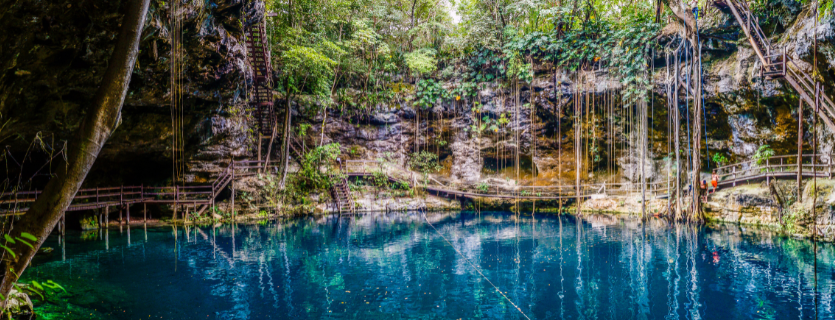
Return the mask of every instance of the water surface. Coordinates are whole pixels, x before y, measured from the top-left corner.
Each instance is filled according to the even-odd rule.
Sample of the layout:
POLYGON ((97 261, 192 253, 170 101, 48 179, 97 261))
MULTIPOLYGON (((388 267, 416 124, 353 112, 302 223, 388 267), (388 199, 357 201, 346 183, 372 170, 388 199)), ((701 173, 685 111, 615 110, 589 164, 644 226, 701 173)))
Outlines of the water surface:
POLYGON ((643 225, 606 216, 590 216, 578 222, 572 217, 462 213, 403 214, 399 213, 268 222, 258 224, 188 227, 112 229, 104 233, 69 234, 64 246, 54 236, 44 245, 57 248, 52 256, 37 258, 23 280, 53 280, 64 285, 72 295, 66 303, 58 299, 37 308, 42 312, 61 310, 52 318, 151 319, 637 319, 815 319, 816 310, 819 319, 833 319, 833 293, 835 289, 832 245, 818 244, 816 287, 813 242, 788 238, 735 226, 699 228, 667 224, 659 220, 643 225))

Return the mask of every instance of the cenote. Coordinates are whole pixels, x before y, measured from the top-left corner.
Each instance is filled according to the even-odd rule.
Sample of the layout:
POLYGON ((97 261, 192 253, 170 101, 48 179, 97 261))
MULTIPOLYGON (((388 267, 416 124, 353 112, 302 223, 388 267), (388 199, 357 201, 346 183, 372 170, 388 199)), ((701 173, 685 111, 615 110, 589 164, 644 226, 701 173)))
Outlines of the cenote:
POLYGON ((389 213, 280 220, 249 224, 223 224, 187 227, 136 227, 98 231, 88 234, 69 232, 64 242, 52 235, 45 245, 56 248, 51 256, 36 258, 23 281, 51 279, 65 287, 68 293, 35 307, 38 312, 54 319, 570 319, 828 319, 834 318, 833 245, 818 243, 816 268, 812 242, 734 225, 691 226, 655 219, 643 224, 634 219, 599 216, 516 215, 508 212, 456 212, 452 213, 389 213))

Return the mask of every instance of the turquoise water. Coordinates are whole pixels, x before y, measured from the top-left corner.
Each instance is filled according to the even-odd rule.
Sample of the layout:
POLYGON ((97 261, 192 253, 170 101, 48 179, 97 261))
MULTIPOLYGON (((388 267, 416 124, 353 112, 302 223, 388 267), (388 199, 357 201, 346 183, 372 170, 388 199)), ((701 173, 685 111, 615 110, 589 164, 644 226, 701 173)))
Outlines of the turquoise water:
POLYGON ((55 236, 45 245, 57 248, 51 256, 37 258, 24 279, 51 279, 66 286, 71 296, 40 305, 39 312, 62 311, 52 318, 157 319, 677 319, 815 319, 834 319, 833 246, 819 243, 816 287, 812 243, 736 226, 695 228, 652 221, 646 224, 604 216, 589 216, 578 222, 572 217, 514 215, 507 213, 449 213, 409 214, 392 213, 350 217, 311 218, 246 225, 224 225, 197 227, 111 229, 105 233, 69 234, 63 247, 55 236))

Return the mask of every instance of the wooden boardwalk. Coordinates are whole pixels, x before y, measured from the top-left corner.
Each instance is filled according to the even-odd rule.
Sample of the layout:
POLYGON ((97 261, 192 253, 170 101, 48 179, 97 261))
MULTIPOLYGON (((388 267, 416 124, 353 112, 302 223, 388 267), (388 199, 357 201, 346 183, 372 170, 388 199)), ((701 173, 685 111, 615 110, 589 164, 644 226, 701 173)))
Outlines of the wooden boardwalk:
POLYGON ((810 178, 814 177, 823 178, 831 178, 833 169, 832 160, 834 155, 820 154, 803 154, 799 160, 797 155, 788 155, 774 156, 760 160, 751 160, 719 167, 712 171, 719 176, 718 189, 732 187, 741 184, 764 181, 768 182, 772 179, 797 179, 798 170, 803 178, 810 178), (798 167, 798 160, 802 164, 798 167))
MULTIPOLYGON (((219 173, 215 181, 207 185, 177 186, 165 187, 129 186, 86 188, 78 191, 67 211, 90 210, 113 207, 125 209, 130 223, 130 206, 140 204, 173 205, 176 213, 177 207, 190 207, 195 212, 201 213, 214 205, 217 197, 236 180, 254 175, 266 167, 272 168, 278 165, 278 161, 249 160, 245 161, 233 161, 219 173)), ((574 185, 550 186, 519 186, 491 187, 486 190, 467 189, 438 183, 422 185, 418 181, 419 177, 402 169, 376 161, 347 160, 337 168, 346 177, 373 177, 376 173, 383 172, 390 183, 398 183, 420 188, 432 194, 453 199, 492 198, 496 199, 551 200, 576 199, 578 187, 574 185)), ((747 183, 780 179, 796 179, 798 170, 797 155, 771 157, 760 161, 753 160, 720 167, 714 170, 720 178, 719 188, 725 188, 747 183)), ((635 184, 613 183, 599 183, 580 185, 580 198, 594 198, 617 197, 640 194, 640 189, 635 184)), ((4 193, 0 194, 0 215, 24 214, 42 191, 35 190, 4 193)), ((833 168, 830 155, 806 154, 801 158, 802 164, 800 168, 803 177, 831 178, 833 168)), ((336 207, 339 212, 352 212, 354 204, 346 180, 342 178, 339 189, 342 193, 336 207)), ((649 197, 662 197, 668 194, 669 186, 663 182, 648 184, 647 193, 649 197)))

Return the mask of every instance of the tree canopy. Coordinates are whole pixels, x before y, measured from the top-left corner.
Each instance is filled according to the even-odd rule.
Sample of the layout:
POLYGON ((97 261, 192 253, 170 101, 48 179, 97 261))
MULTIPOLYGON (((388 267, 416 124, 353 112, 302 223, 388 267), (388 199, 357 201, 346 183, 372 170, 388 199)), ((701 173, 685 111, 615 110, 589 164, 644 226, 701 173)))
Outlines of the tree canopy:
MULTIPOLYGON (((548 63, 570 71, 605 66, 613 76, 625 85, 627 99, 639 99, 649 87, 649 79, 646 73, 651 47, 663 24, 681 18, 679 9, 696 6, 703 9, 713 4, 706 0, 685 3, 673 0, 642 1, 610 0, 569 1, 561 0, 456 0, 270 0, 267 9, 278 14, 269 19, 268 29, 271 36, 274 66, 289 83, 290 94, 297 93, 314 97, 322 102, 360 110, 397 97, 404 90, 412 92, 416 89, 410 85, 399 86, 392 83, 416 84, 415 79, 453 79, 463 84, 526 78, 531 74, 530 63, 548 63)), ((763 14, 774 14, 774 7, 786 1, 800 5, 799 0, 757 0, 751 6, 763 14)), ((823 7, 831 6, 831 1, 824 1, 823 7)))

